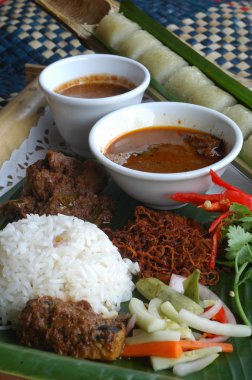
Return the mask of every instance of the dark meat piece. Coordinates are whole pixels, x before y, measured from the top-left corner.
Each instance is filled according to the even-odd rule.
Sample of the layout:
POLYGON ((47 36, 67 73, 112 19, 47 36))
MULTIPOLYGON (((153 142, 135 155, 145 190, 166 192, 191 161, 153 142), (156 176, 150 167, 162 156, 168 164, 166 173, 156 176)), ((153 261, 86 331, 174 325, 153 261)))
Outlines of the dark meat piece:
POLYGON ((113 204, 112 200, 107 196, 101 195, 97 195, 104 187, 107 181, 107 177, 102 167, 93 160, 81 161, 75 158, 66 156, 60 152, 48 151, 44 160, 39 160, 28 168, 22 196, 20 200, 10 201, 0 207, 0 212, 6 217, 11 220, 16 220, 24 217, 30 213, 36 213, 40 215, 60 214, 71 215, 95 223, 99 225, 110 222, 112 218, 113 204))
POLYGON ((21 218, 25 218, 27 214, 31 214, 38 213, 37 204, 36 200, 31 196, 27 196, 25 197, 20 198, 22 199, 15 200, 11 200, 6 203, 2 205, 0 205, 0 213, 2 213, 7 219, 12 220, 17 220, 21 218))
POLYGON ((86 359, 106 361, 112 361, 119 357, 123 349, 125 338, 125 325, 120 317, 106 318, 94 313, 89 303, 85 301, 73 302, 65 302, 59 299, 45 296, 28 302, 22 313, 19 321, 17 333, 20 340, 21 344, 31 347, 55 352, 62 355, 66 355, 86 359))
POLYGON ((97 225, 110 222, 112 218, 113 203, 111 199, 105 195, 97 195, 92 193, 88 193, 83 195, 67 194, 60 194, 51 196, 49 200, 46 203, 42 204, 39 210, 39 214, 55 215, 59 213, 70 216, 73 215, 81 219, 91 221, 97 225))
POLYGON ((185 139, 185 140, 193 146, 197 148, 197 150, 198 154, 207 157, 211 158, 214 157, 220 157, 224 156, 224 144, 223 140, 216 137, 212 135, 201 135, 188 134, 185 139))
POLYGON ((69 157, 61 153, 52 151, 48 151, 44 160, 39 160, 27 169, 26 181, 24 187, 24 195, 33 195, 39 200, 47 200, 52 194, 59 193, 70 193, 75 192, 80 194, 84 194, 88 192, 99 193, 104 187, 107 181, 107 177, 104 170, 99 164, 92 160, 81 161, 73 157, 69 157))

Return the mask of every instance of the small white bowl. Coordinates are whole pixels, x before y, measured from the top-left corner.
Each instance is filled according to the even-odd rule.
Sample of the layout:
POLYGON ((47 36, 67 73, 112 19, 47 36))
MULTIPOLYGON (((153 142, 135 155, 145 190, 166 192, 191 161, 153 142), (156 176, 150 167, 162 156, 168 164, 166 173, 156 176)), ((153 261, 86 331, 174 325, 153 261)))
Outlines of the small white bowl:
POLYGON ((40 88, 44 93, 51 108, 56 125, 63 138, 72 149, 76 153, 82 156, 90 156, 88 141, 88 137, 91 127, 103 116, 117 109, 141 102, 144 92, 148 86, 150 81, 150 75, 147 69, 141 64, 131 59, 119 56, 106 54, 87 54, 66 58, 58 61, 45 68, 40 75, 39 80, 40 88), (61 85, 69 81, 94 74, 104 74, 127 78, 128 81, 133 83, 137 87, 122 94, 114 96, 102 98, 78 98, 61 95, 54 90, 61 85))
POLYGON ((191 192, 206 193, 212 185, 210 175, 210 169, 216 171, 219 175, 223 174, 226 168, 238 155, 242 147, 243 139, 241 131, 237 125, 230 119, 224 115, 211 109, 192 104, 171 102, 151 102, 128 107, 115 111, 99 120, 91 130, 89 138, 90 149, 101 164, 103 164, 111 176, 122 189, 131 196, 151 207, 159 209, 170 209, 181 207, 182 204, 169 199, 169 195, 179 192, 191 192), (105 157, 103 153, 109 143, 116 138, 130 131, 151 126, 172 126, 192 128, 202 131, 210 133, 224 140, 227 149, 227 153, 224 158, 210 166, 195 170, 186 172, 165 174, 143 172, 127 168, 113 162, 105 157))

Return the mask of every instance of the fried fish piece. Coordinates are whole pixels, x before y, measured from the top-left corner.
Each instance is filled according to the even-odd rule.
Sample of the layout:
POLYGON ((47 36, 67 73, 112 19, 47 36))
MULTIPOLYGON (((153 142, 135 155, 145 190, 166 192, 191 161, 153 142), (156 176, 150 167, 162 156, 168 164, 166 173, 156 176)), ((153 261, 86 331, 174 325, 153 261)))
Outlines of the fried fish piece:
POLYGON ((31 347, 55 352, 61 355, 67 355, 79 358, 103 361, 113 361, 119 357, 123 349, 126 334, 126 330, 123 319, 119 316, 110 318, 106 318, 94 312, 87 301, 69 302, 47 296, 43 296, 29 301, 23 310, 18 324, 17 333, 21 344, 31 347))

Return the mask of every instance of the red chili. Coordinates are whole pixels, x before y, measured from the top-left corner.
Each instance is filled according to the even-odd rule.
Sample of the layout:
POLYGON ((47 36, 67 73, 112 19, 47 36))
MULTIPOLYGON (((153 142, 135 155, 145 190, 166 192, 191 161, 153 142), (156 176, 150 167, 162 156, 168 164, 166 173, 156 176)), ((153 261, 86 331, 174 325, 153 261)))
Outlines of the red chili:
POLYGON ((212 170, 210 170, 211 178, 213 183, 226 189, 222 192, 217 194, 199 194, 191 192, 189 193, 175 193, 169 197, 175 201, 196 204, 194 205, 207 211, 224 212, 217 219, 213 221, 208 231, 212 234, 212 245, 210 261, 209 265, 210 269, 214 269, 218 248, 218 243, 221 237, 221 228, 225 219, 233 213, 230 210, 230 205, 233 203, 237 203, 243 205, 247 207, 252 211, 252 195, 251 195, 228 183, 224 181, 212 170))
POLYGON ((208 200, 204 202, 205 203, 197 207, 204 209, 206 211, 210 211, 219 212, 226 211, 229 209, 230 205, 230 201, 228 200, 224 200, 217 202, 212 202, 208 200))
POLYGON ((222 194, 200 194, 192 192, 190 193, 176 193, 170 196, 170 198, 176 201, 190 203, 197 205, 201 205, 207 200, 216 202, 221 200, 222 196, 222 194))
POLYGON ((218 249, 218 244, 221 237, 221 224, 219 224, 216 229, 212 236, 212 243, 211 254, 210 258, 209 267, 210 269, 214 269, 215 267, 216 260, 218 249))
POLYGON ((242 191, 234 186, 227 183, 220 178, 214 171, 210 170, 212 181, 216 184, 220 186, 224 187, 225 191, 221 193, 215 194, 199 194, 194 192, 184 193, 176 193, 170 196, 170 198, 176 201, 194 204, 202 208, 207 211, 227 211, 232 203, 236 202, 246 206, 252 211, 252 195, 242 191))
POLYGON ((208 233, 212 233, 222 221, 232 214, 232 212, 228 210, 229 211, 227 211, 222 214, 216 219, 214 220, 210 226, 208 231, 210 232, 208 233))
POLYGON ((204 332, 200 337, 200 339, 212 339, 217 337, 219 335, 204 332))
MULTIPOLYGON (((223 306, 222 306, 216 314, 212 317, 210 318, 213 320, 217 321, 221 323, 227 323, 227 319, 225 310, 223 306)), ((211 309, 212 306, 208 307, 203 310, 206 311, 210 309, 211 309)))
POLYGON ((251 211, 252 209, 252 196, 246 193, 239 191, 230 190, 226 190, 223 194, 224 199, 228 199, 230 202, 231 203, 238 203, 248 207, 251 211))
POLYGON ((212 181, 217 185, 224 188, 228 190, 237 191, 240 193, 242 193, 247 195, 249 195, 238 188, 226 182, 220 177, 218 176, 216 172, 215 172, 211 169, 210 168, 210 173, 212 181))
MULTIPOLYGON (((228 321, 227 319, 225 310, 223 306, 222 306, 218 312, 210 319, 213 320, 217 321, 221 323, 227 323, 228 321)), ((209 339, 217 337, 218 335, 213 334, 209 333, 203 333, 201 337, 202 338, 207 338, 209 339)), ((207 310, 211 308, 211 307, 204 309, 207 310)))
POLYGON ((227 319, 224 307, 222 306, 218 312, 219 313, 217 313, 210 319, 217 321, 221 323, 227 323, 227 319))

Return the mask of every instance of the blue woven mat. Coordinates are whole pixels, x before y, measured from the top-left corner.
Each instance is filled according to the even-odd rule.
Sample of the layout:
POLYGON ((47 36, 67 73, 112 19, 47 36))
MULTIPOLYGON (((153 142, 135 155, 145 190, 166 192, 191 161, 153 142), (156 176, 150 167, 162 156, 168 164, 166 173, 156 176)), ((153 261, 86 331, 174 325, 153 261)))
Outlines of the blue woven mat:
MULTIPOLYGON (((212 1, 200 0, 133 0, 137 5, 209 59, 215 62, 248 86, 252 86, 252 1, 244 1, 226 2, 219 0, 212 1)), ((3 106, 25 86, 25 64, 30 63, 46 65, 65 56, 83 53, 85 49, 75 37, 53 18, 30 0, 6 0, 0 7, 0 107, 3 106)))

